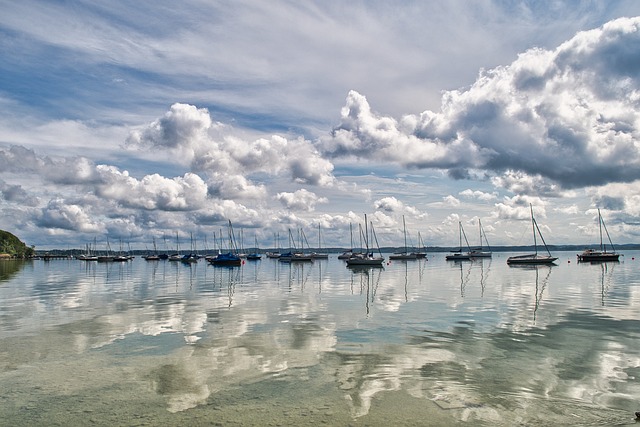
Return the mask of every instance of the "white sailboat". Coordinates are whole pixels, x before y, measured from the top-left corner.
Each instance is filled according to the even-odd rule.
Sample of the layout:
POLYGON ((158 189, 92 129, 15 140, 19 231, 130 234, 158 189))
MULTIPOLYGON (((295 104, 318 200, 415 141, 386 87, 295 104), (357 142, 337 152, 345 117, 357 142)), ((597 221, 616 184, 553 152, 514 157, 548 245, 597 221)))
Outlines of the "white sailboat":
POLYGON ((578 260, 580 262, 605 262, 612 261, 614 262, 619 261, 619 254, 616 252, 603 219, 598 208, 599 233, 600 237, 600 243, 599 250, 591 249, 585 249, 581 254, 577 254, 578 260), (603 244, 603 237, 602 232, 603 226, 608 238, 612 251, 608 252, 605 244, 603 244))
POLYGON ((491 247, 490 249, 489 243, 486 237, 486 234, 483 229, 481 224, 481 220, 478 219, 479 226, 480 240, 480 246, 476 248, 471 249, 470 254, 473 258, 491 258, 492 256, 491 247), (483 236, 487 246, 487 250, 483 246, 483 236))
MULTIPOLYGON (((369 241, 369 232, 367 224, 367 218, 365 213, 365 223, 364 240, 366 252, 353 254, 350 258, 345 261, 348 267, 364 266, 375 267, 382 267, 382 264, 385 260, 380 251, 379 244, 378 247, 379 256, 374 256, 372 252, 370 252, 369 241)), ((377 238, 373 227, 373 223, 371 223, 371 236, 375 239, 377 245, 377 238)), ((361 237, 363 233, 361 225, 360 226, 361 237)))
POLYGON ((426 248, 422 239, 421 236, 420 232, 418 232, 418 243, 417 250, 412 253, 416 255, 416 258, 421 259, 423 259, 427 257, 426 248))
POLYGON ((352 225, 350 222, 349 226, 350 230, 350 249, 345 251, 336 258, 343 260, 346 260, 350 258, 356 254, 354 251, 353 238, 352 225))
POLYGON ((271 251, 265 253, 268 258, 280 258, 281 254, 280 252, 279 239, 279 233, 274 233, 275 247, 275 251, 271 251))
POLYGON ((395 253, 389 256, 389 260, 413 260, 417 259, 417 253, 408 253, 407 241, 407 237, 406 224, 404 214, 403 217, 403 221, 404 243, 404 252, 395 253))
POLYGON ((322 252, 322 246, 321 227, 319 223, 318 226, 318 252, 312 252, 310 256, 314 259, 328 259, 329 255, 326 253, 322 252))
POLYGON ((472 260, 471 250, 465 233, 462 224, 459 220, 459 250, 450 254, 445 257, 446 260, 453 261, 472 260), (463 235, 466 242, 468 250, 467 252, 462 252, 462 239, 463 235))
POLYGON ((532 226, 534 242, 535 253, 509 257, 507 260, 507 264, 512 265, 518 264, 523 265, 546 264, 551 264, 559 258, 551 256, 551 255, 537 224, 533 214, 532 204, 530 204, 532 226), (538 254, 538 249, 536 235, 538 234, 544 245, 547 255, 538 254))

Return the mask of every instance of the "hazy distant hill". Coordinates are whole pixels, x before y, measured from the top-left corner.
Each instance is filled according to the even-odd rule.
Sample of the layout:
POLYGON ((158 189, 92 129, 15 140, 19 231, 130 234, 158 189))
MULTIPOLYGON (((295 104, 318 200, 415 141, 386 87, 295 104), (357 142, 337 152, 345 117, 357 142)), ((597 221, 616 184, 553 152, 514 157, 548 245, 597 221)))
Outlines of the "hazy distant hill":
POLYGON ((9 255, 16 258, 28 258, 34 254, 34 248, 29 247, 14 235, 11 233, 0 229, 0 255, 9 255))

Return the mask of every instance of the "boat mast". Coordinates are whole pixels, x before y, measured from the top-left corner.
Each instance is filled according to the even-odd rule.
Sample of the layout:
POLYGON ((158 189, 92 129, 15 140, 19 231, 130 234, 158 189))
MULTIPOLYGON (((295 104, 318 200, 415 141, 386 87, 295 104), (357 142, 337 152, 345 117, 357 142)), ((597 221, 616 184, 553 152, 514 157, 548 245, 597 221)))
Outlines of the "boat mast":
POLYGON ((551 254, 545 241, 541 233, 533 215, 533 211, 530 203, 531 208, 532 222, 534 227, 534 244, 536 247, 536 256, 537 254, 536 231, 536 229, 538 234, 539 234, 542 241, 549 256, 551 256, 551 254))
POLYGON ((407 253, 407 237, 406 228, 405 217, 403 214, 403 222, 404 240, 404 252, 407 253))
POLYGON ((600 215, 600 212, 598 208, 601 225, 604 229, 607 235, 610 245, 612 249, 612 252, 615 252, 615 248, 613 244, 605 224, 604 221, 600 215))
POLYGON ((367 218, 366 214, 364 214, 365 222, 365 243, 367 252, 367 256, 368 256, 369 250, 369 242, 368 244, 369 239, 367 222, 367 218))
MULTIPOLYGON (((466 234, 461 224, 461 220, 459 223, 461 232, 464 237, 467 247, 467 248, 470 253, 471 250, 466 234)), ((462 249, 461 247, 461 251, 462 253, 462 249)))
POLYGON ((535 217, 534 219, 532 205, 530 202, 530 207, 532 223, 532 227, 534 242, 535 254, 537 257, 537 249, 536 230, 537 226, 535 222, 535 217))
POLYGON ((602 219, 599 207, 598 210, 598 219, 599 227, 600 245, 600 250, 603 251, 603 247, 602 230, 602 219))
POLYGON ((380 257, 382 257, 382 255, 379 244, 377 239, 377 235, 375 234, 375 230, 372 222, 370 222, 371 227, 372 239, 373 240, 374 238, 380 257))

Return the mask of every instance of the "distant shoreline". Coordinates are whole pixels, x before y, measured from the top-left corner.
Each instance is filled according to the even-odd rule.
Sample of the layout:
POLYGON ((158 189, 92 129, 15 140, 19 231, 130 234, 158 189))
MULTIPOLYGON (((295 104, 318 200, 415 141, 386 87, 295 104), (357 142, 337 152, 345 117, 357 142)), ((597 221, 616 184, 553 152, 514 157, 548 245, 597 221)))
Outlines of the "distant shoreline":
MULTIPOLYGON (((598 249, 598 245, 548 245, 549 251, 554 252, 567 252, 576 251, 581 252, 588 248, 598 249)), ((505 252, 530 252, 535 250, 535 247, 531 245, 523 245, 521 246, 499 246, 483 249, 494 253, 505 252)), ((41 256, 45 254, 74 255, 85 254, 85 250, 77 248, 78 249, 62 249, 36 250, 36 256, 41 256)), ((457 252, 460 247, 441 247, 437 246, 431 247, 427 246, 424 250, 427 253, 434 253, 457 252)), ((640 250, 640 244, 624 244, 615 246, 615 252, 621 252, 632 250, 640 250)), ((346 248, 322 248, 320 251, 331 254, 339 254, 347 250, 346 248)), ((403 247, 384 247, 379 250, 384 253, 392 253, 405 251, 403 247)), ((135 249, 125 252, 132 255, 144 255, 153 251, 142 249, 135 249)), ((279 250, 275 248, 258 248, 258 252, 262 253, 279 250)), ((203 249, 196 252, 203 254, 217 252, 217 249, 203 249)), ((318 248, 305 248, 305 251, 318 251, 318 248)), ((170 249, 169 251, 161 250, 156 252, 160 253, 175 252, 170 249)), ((253 252, 255 248, 247 247, 245 251, 253 252)), ((289 248, 280 248, 279 251, 287 251, 289 248)), ((417 251, 419 248, 410 248, 409 251, 417 251)), ((607 245, 607 251, 613 251, 609 245, 607 245)), ((545 249, 538 247, 538 252, 545 249)), ((377 249, 372 249, 373 252, 377 252, 377 249)))

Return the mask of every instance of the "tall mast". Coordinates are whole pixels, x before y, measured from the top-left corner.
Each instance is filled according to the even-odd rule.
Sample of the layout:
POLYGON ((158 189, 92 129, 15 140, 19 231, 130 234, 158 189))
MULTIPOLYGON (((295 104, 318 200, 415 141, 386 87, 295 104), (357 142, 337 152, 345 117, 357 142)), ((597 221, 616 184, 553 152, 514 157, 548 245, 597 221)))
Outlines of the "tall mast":
POLYGON ((405 217, 403 214, 403 224, 404 238, 404 242, 405 254, 407 251, 407 237, 406 228, 405 217))
POLYGON ((536 225, 535 220, 533 214, 532 204, 530 202, 530 207, 532 223, 532 228, 534 240, 535 253, 537 256, 537 249, 536 230, 536 225))
POLYGON ((603 251, 603 247, 602 230, 602 219, 599 207, 598 210, 598 221, 599 227, 600 245, 600 250, 603 251))

